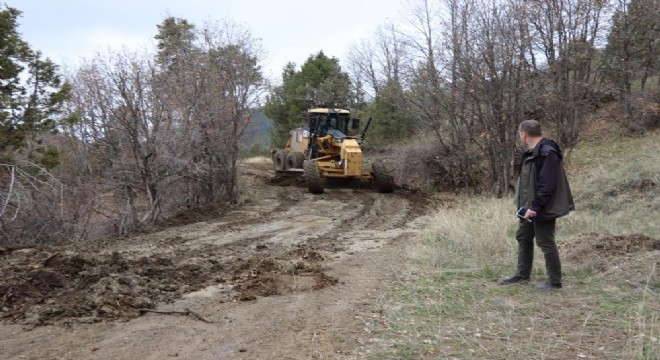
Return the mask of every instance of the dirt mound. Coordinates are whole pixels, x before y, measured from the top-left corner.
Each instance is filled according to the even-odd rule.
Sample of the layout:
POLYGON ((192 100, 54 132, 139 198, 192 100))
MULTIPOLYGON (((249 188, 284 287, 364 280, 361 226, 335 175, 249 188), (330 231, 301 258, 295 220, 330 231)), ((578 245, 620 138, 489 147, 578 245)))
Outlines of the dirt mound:
POLYGON ((160 224, 161 227, 180 226, 193 223, 202 221, 206 221, 215 219, 223 214, 227 210, 216 206, 209 206, 209 207, 198 209, 191 209, 182 211, 171 217, 167 219, 160 224))
POLYGON ((609 189, 604 192, 605 196, 614 197, 631 193, 643 194, 651 192, 657 191, 658 184, 658 180, 654 178, 640 178, 628 180, 609 189))
MULTIPOLYGON (((228 249, 206 248, 185 252, 176 257, 167 257, 156 255, 136 257, 120 252, 103 253, 66 251, 58 252, 51 248, 31 248, 12 251, 6 251, 0 255, 0 266, 3 276, 0 280, 0 318, 26 324, 38 325, 79 322, 96 322, 106 319, 125 319, 140 316, 140 309, 154 309, 157 303, 174 301, 187 293, 220 283, 230 285, 233 291, 226 294, 226 300, 238 299, 250 300, 260 296, 268 296, 319 289, 334 284, 337 280, 324 274, 318 264, 325 257, 313 250, 300 249, 277 256, 254 256, 249 259, 223 263, 217 259, 217 254, 228 249)), ((245 248, 235 249, 235 254, 246 255, 245 248)))
POLYGON ((618 235, 590 233, 578 236, 562 246, 562 249, 566 257, 583 268, 595 271, 606 271, 611 268, 615 263, 620 265, 628 259, 638 254, 651 251, 660 250, 660 240, 651 238, 641 234, 618 235))
POLYGON ((238 292, 238 298, 243 301, 256 299, 257 296, 269 296, 313 290, 317 290, 337 283, 337 279, 324 274, 319 264, 325 257, 316 251, 310 249, 302 248, 287 253, 277 258, 269 257, 255 257, 238 265, 230 282, 238 292))

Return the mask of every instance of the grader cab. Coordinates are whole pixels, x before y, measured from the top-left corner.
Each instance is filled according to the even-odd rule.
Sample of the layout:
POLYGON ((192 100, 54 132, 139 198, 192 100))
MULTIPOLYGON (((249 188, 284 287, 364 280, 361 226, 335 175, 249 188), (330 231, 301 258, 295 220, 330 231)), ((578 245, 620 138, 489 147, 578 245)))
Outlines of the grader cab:
POLYGON ((350 117, 350 111, 341 109, 322 108, 308 109, 308 126, 295 129, 290 132, 290 136, 284 149, 273 150, 272 154, 275 170, 279 173, 303 173, 310 193, 319 194, 324 192, 324 182, 326 178, 347 178, 367 180, 372 181, 380 192, 392 192, 394 188, 392 176, 388 174, 383 164, 379 162, 374 162, 370 171, 364 169, 363 156, 361 145, 365 138, 371 119, 367 123, 366 127, 360 136, 348 136, 349 126, 353 130, 359 130, 359 119, 350 117))

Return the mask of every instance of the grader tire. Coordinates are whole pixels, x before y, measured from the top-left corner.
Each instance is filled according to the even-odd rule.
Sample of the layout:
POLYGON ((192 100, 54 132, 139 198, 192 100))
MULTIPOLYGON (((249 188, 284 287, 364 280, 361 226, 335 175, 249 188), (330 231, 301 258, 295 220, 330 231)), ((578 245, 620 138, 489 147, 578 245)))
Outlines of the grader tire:
POLYGON ((313 194, 322 194, 324 191, 323 181, 318 165, 316 161, 309 160, 304 162, 304 175, 306 179, 308 190, 313 194))
POLYGON ((286 160, 287 153, 282 150, 277 150, 273 158, 274 168, 276 170, 285 170, 286 160))
POLYGON ((390 193, 394 191, 394 183, 393 178, 390 174, 385 165, 381 162, 377 162, 372 165, 373 176, 374 180, 374 184, 377 190, 382 193, 390 193))
POLYGON ((289 152, 286 158, 285 169, 285 170, 292 169, 298 169, 303 168, 304 156, 304 154, 299 152, 289 152))

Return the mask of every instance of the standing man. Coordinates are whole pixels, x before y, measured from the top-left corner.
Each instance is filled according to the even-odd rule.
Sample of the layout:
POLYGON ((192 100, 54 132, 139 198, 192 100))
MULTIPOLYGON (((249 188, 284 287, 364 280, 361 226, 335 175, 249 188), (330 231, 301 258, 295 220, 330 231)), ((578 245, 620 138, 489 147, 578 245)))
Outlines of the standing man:
POLYGON ((527 209, 522 216, 516 235, 518 243, 518 255, 517 270, 514 276, 500 280, 500 284, 505 285, 528 282, 531 276, 534 248, 534 238, 544 254, 548 278, 546 282, 536 286, 536 290, 548 290, 562 288, 561 273, 561 263, 555 239, 555 231, 556 219, 567 214, 574 209, 574 204, 567 179, 562 164, 562 153, 558 144, 554 141, 543 137, 540 122, 533 120, 526 120, 521 123, 518 129, 521 140, 529 149, 523 154, 519 182, 515 199, 518 209, 523 208, 527 209))

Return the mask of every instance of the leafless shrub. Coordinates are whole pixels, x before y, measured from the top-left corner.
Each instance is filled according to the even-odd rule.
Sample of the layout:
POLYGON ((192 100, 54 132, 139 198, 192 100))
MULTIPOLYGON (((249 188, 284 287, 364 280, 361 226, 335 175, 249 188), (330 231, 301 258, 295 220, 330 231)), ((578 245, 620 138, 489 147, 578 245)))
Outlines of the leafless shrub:
POLYGON ((434 144, 421 144, 401 151, 395 164, 397 171, 395 181, 404 187, 428 192, 439 189, 445 189, 454 187, 452 175, 450 171, 450 165, 447 160, 450 157, 434 144))
POLYGON ((63 185, 52 174, 42 167, 29 161, 20 161, 15 164, 0 164, 0 221, 0 245, 20 245, 47 241, 56 237, 62 233, 61 226, 64 216, 64 200, 63 185))
POLYGON ((67 209, 72 219, 67 228, 81 238, 94 238, 102 235, 93 232, 121 234, 151 226, 185 209, 201 208, 213 203, 234 202, 237 196, 236 181, 239 140, 255 109, 264 86, 259 67, 260 49, 248 32, 230 24, 205 25, 195 36, 196 42, 187 44, 187 49, 168 49, 176 63, 167 65, 147 55, 116 53, 97 57, 84 64, 71 78, 74 96, 69 108, 78 114, 79 121, 64 127, 66 157, 60 169, 67 182, 80 196, 67 209))
POLYGON ((623 122, 630 131, 637 133, 641 133, 658 128, 660 125, 660 93, 657 93, 656 96, 648 92, 632 92, 620 100, 619 105, 624 116, 623 122))

